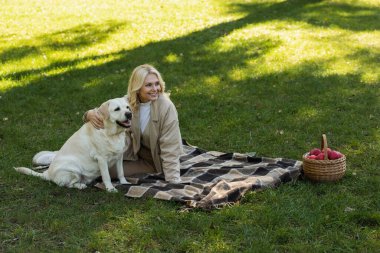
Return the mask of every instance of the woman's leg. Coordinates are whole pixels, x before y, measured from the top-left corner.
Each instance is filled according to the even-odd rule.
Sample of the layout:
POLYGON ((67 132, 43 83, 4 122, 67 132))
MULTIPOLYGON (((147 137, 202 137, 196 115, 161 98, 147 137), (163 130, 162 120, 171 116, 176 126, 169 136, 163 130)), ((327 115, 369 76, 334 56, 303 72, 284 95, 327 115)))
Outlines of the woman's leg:
MULTIPOLYGON (((141 159, 139 159, 135 161, 124 160, 123 163, 124 171, 124 175, 125 177, 132 176, 138 174, 152 173, 156 173, 156 171, 153 165, 147 161, 140 158, 141 159)), ((115 166, 114 166, 110 168, 110 175, 112 179, 117 179, 117 174, 115 166)))

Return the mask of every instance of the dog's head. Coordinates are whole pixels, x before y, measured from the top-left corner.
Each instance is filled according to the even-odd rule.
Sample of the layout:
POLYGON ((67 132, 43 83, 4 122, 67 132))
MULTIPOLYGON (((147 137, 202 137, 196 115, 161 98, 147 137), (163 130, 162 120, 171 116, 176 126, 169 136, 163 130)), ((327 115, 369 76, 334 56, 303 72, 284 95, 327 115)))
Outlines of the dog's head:
POLYGON ((99 108, 99 112, 102 114, 104 121, 111 121, 109 122, 115 123, 121 127, 125 128, 129 128, 131 125, 132 113, 128 102, 125 96, 121 98, 117 98, 111 99, 106 102, 103 103, 99 108))

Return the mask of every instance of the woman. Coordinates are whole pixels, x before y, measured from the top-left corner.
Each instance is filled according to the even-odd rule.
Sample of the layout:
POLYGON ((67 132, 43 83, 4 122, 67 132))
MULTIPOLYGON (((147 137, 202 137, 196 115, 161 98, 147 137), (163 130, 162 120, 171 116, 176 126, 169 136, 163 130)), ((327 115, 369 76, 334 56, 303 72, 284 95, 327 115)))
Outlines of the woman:
MULTIPOLYGON (((143 173, 164 173, 166 181, 174 183, 180 182, 180 163, 179 158, 182 153, 182 144, 177 111, 174 105, 165 92, 165 84, 159 72, 151 65, 145 64, 135 68, 130 78, 128 86, 128 100, 133 113, 130 135, 132 140, 124 154, 124 172, 126 176, 143 173)), ((102 119, 95 108, 84 114, 84 121, 90 121, 94 127, 99 128, 103 127, 102 119)), ((116 173, 114 169, 110 169, 111 176, 115 177, 116 173)))

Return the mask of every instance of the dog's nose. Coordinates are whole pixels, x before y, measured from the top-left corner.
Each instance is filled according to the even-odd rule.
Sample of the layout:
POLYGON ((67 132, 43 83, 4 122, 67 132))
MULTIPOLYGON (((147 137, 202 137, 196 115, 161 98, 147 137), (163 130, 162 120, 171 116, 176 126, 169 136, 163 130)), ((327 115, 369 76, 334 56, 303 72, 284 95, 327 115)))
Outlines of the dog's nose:
POLYGON ((132 117, 132 113, 131 112, 127 112, 126 111, 125 116, 127 119, 131 119, 132 117))

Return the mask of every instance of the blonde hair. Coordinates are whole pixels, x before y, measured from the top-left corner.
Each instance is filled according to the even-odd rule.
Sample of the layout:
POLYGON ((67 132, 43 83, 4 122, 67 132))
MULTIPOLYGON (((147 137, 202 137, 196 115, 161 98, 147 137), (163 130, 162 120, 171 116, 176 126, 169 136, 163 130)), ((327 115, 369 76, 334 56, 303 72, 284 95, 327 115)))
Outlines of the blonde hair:
POLYGON ((132 110, 132 112, 137 112, 138 108, 138 104, 140 103, 138 95, 139 90, 140 90, 144 83, 146 77, 150 74, 155 74, 157 77, 159 81, 160 87, 160 91, 158 92, 164 94, 165 90, 165 83, 163 80, 159 71, 152 66, 148 64, 144 64, 139 66, 134 69, 129 80, 128 89, 128 93, 127 93, 129 104, 132 110))

